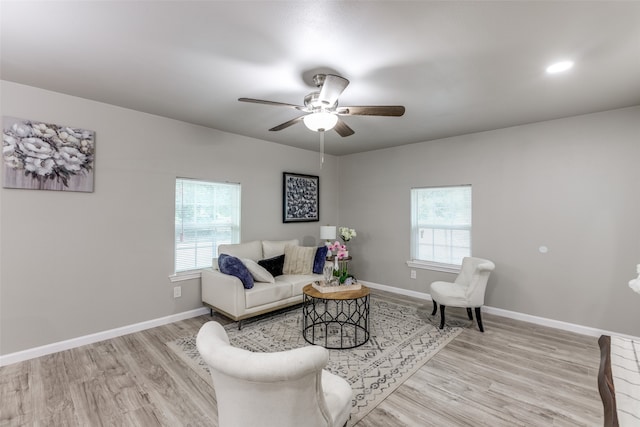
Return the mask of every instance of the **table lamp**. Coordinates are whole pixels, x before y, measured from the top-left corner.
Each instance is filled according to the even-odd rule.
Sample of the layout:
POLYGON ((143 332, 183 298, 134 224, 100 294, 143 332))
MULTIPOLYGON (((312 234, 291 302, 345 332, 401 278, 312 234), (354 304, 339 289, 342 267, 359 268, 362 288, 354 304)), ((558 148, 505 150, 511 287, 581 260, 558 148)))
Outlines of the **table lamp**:
MULTIPOLYGON (((321 226, 320 229, 320 238, 321 240, 325 240, 325 244, 328 248, 336 238, 336 226, 332 226, 326 225, 328 226, 321 226)), ((329 249, 327 252, 327 257, 331 257, 331 252, 329 249)))

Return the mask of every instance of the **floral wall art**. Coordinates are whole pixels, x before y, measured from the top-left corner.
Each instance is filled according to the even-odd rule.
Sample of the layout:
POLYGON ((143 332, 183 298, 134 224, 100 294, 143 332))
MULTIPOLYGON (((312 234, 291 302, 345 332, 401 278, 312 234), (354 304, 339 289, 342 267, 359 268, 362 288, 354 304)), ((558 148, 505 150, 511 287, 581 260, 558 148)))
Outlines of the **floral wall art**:
POLYGON ((94 176, 95 132, 88 130, 10 117, 3 117, 3 187, 9 188, 93 192, 94 176))

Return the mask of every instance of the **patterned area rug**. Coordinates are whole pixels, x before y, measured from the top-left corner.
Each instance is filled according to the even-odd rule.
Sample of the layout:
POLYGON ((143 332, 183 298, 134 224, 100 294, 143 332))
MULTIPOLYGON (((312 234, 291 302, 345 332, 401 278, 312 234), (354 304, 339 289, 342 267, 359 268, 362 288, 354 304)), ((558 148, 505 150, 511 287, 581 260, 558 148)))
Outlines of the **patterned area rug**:
MULTIPOLYGON (((430 316, 430 310, 418 305, 399 304, 372 296, 370 302, 370 340, 362 346, 348 350, 329 350, 330 354, 327 370, 346 379, 351 384, 353 391, 352 411, 347 426, 353 426, 380 403, 449 342, 457 336, 468 323, 452 321, 442 331, 435 326, 439 318, 430 316)), ((276 352, 309 345, 302 336, 302 313, 300 306, 252 321, 246 321, 240 331, 234 323, 225 327, 232 345, 256 352, 276 352)), ((211 383, 208 368, 201 358, 196 348, 194 336, 189 336, 166 344, 207 381, 211 383)))

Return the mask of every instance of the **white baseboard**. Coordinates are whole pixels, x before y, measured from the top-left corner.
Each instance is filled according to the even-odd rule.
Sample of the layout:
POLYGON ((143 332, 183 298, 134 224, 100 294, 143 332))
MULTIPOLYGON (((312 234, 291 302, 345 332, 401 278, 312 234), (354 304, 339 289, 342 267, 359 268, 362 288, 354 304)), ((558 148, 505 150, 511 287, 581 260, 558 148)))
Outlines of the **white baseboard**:
POLYGON ((395 287, 364 281, 358 280, 358 282, 363 284, 366 286, 371 288, 411 297, 432 301, 430 294, 420 292, 416 291, 407 290, 395 287))
POLYGON ((50 344, 0 356, 0 367, 54 353, 109 339, 167 324, 209 313, 209 307, 200 308, 155 319, 105 331, 50 344))
MULTIPOLYGON (((640 340, 640 338, 629 335, 616 332, 603 330, 557 320, 540 317, 493 307, 487 306, 482 306, 482 312, 499 316, 527 322, 589 336, 598 337, 601 335, 614 335, 629 339, 640 340)), ((425 293, 402 289, 390 286, 370 282, 360 281, 362 283, 371 288, 425 300, 432 301, 431 295, 425 293)))
MULTIPOLYGON (((209 308, 204 307, 160 318, 134 324, 110 330, 84 336, 0 356, 0 367, 50 354, 117 337, 171 323, 209 313, 209 308)), ((599 337, 601 335, 615 335, 634 340, 640 340, 640 337, 632 336, 570 323, 487 306, 483 306, 482 311, 486 313, 567 331, 589 336, 599 337)), ((370 282, 360 281, 365 285, 371 288, 420 299, 432 301, 430 294, 370 282)))

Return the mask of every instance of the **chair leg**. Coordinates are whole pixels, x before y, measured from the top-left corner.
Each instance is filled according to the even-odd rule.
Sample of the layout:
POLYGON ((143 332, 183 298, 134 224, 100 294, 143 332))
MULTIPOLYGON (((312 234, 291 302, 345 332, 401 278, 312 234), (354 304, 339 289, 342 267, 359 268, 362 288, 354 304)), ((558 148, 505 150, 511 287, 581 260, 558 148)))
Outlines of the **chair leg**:
POLYGON ((435 300, 431 300, 433 301, 433 310, 431 314, 432 316, 436 314, 437 312, 437 304, 435 300))
POLYGON ((484 332, 484 330, 481 317, 481 307, 475 307, 476 318, 480 332, 484 332))
POLYGON ((441 316, 440 329, 443 329, 445 321, 445 306, 441 304, 440 305, 440 312, 441 316))
POLYGON ((471 308, 467 307, 466 310, 468 315, 468 319, 471 320, 473 320, 473 317, 471 308))

